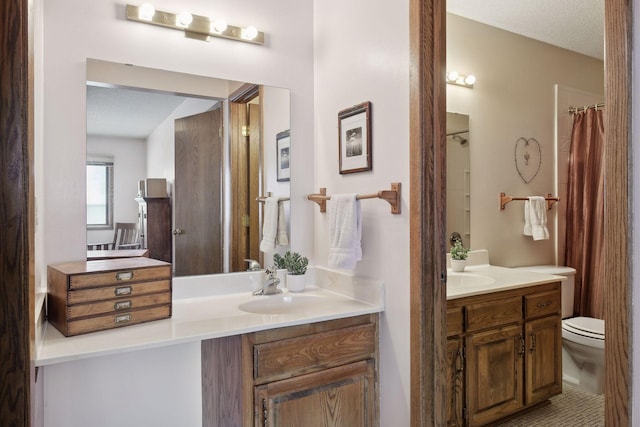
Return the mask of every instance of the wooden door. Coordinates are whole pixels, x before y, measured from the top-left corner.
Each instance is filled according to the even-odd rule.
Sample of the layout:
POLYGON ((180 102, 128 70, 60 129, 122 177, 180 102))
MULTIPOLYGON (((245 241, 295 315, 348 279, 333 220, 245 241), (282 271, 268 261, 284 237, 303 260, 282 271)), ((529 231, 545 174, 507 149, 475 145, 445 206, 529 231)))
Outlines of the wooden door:
POLYGON ((223 253, 221 181, 222 177, 222 113, 220 107, 214 110, 181 119, 175 120, 175 226, 174 233, 175 263, 175 276, 207 274, 223 272, 223 253))
POLYGON ((376 425, 375 414, 375 361, 367 360, 263 385, 255 388, 254 414, 256 427, 266 425, 272 427, 296 426, 315 427, 364 427, 376 425))
POLYGON ((521 325, 513 325, 468 335, 466 344, 467 354, 467 373, 466 377, 467 407, 469 426, 480 426, 508 415, 517 410, 523 406, 523 363, 524 342, 521 325))
POLYGON ((448 382, 446 385, 447 396, 445 401, 446 405, 447 427, 460 427, 464 426, 463 408, 464 408, 464 367, 463 344, 463 339, 458 337, 447 339, 447 376, 448 382))
POLYGON ((526 404, 532 404, 546 399, 562 392, 562 336, 560 316, 552 316, 541 319, 530 321, 525 324, 526 351, 526 404))
POLYGON ((256 200, 260 195, 261 133, 261 117, 259 104, 250 104, 243 102, 232 102, 230 106, 231 120, 230 128, 231 142, 230 156, 231 170, 231 228, 230 251, 230 271, 242 271, 247 269, 246 259, 260 260, 261 254, 259 250, 260 238, 260 205, 256 200))

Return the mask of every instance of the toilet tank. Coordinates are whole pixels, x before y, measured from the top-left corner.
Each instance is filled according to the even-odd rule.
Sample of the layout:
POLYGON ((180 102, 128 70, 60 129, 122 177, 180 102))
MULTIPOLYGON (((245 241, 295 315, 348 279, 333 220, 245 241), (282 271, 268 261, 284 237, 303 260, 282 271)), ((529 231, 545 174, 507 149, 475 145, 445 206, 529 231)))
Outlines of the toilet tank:
POLYGON ((562 318, 573 317, 575 283, 575 277, 576 269, 569 267, 550 265, 539 265, 537 266, 517 267, 520 269, 540 273, 562 276, 561 286, 562 318))

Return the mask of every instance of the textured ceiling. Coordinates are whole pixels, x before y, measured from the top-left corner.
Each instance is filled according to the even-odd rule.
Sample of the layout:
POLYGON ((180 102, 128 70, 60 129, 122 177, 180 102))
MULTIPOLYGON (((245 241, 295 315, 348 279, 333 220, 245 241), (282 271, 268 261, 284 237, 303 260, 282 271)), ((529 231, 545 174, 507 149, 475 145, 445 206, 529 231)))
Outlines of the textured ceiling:
POLYGON ((87 85, 87 134, 117 137, 122 137, 146 139, 151 132, 177 108, 187 98, 175 95, 119 88, 91 86, 87 85))
POLYGON ((604 0, 447 0, 447 11, 450 13, 570 50, 603 60, 604 54, 604 0))

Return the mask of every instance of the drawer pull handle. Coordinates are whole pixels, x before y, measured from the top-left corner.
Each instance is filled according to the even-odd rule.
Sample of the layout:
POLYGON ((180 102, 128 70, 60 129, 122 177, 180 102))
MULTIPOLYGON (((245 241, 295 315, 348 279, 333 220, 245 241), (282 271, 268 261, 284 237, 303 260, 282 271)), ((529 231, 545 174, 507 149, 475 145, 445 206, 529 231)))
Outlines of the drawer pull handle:
POLYGON ((121 324, 130 322, 132 319, 132 318, 131 314, 123 314, 125 315, 120 315, 115 317, 114 322, 115 320, 115 324, 121 324))
POLYGON ((130 295, 132 292, 132 287, 130 286, 122 286, 124 287, 119 287, 115 288, 115 296, 117 296, 130 295))
POLYGON ((132 271, 127 271, 123 272, 120 272, 116 273, 116 279, 120 281, 125 281, 130 280, 132 279, 134 275, 132 271))
POLYGON ((542 308, 550 305, 553 303, 550 301, 546 301, 548 302, 542 302, 537 304, 537 307, 542 308))
POLYGON ((126 300, 128 301, 120 301, 115 303, 114 306, 114 310, 117 310, 115 311, 121 310, 130 309, 132 305, 131 300, 126 300))

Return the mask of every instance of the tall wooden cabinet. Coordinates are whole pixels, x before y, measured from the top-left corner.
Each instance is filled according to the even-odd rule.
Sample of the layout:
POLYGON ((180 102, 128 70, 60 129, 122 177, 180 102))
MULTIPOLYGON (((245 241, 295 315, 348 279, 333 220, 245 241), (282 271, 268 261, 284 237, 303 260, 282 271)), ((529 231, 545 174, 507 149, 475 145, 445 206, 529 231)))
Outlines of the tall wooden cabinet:
POLYGON ((379 425, 377 371, 378 337, 378 315, 366 315, 355 317, 289 327, 206 341, 202 343, 203 426, 277 427, 282 426, 329 427, 374 427, 379 425))
POLYGON ((550 397, 562 392, 561 329, 561 296, 559 283, 548 284, 457 299, 448 301, 448 377, 450 382, 447 391, 447 426, 482 426, 541 403, 550 397))
POLYGON ((143 248, 149 250, 149 258, 152 258, 168 262, 172 262, 172 218, 170 198, 166 197, 160 198, 137 197, 136 200, 139 205, 138 217, 141 243, 143 248))

